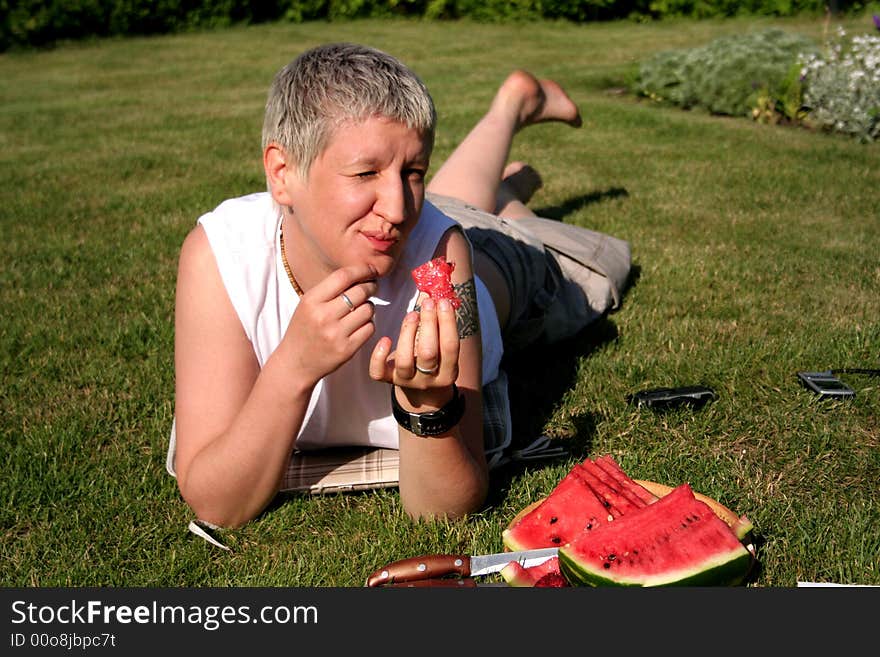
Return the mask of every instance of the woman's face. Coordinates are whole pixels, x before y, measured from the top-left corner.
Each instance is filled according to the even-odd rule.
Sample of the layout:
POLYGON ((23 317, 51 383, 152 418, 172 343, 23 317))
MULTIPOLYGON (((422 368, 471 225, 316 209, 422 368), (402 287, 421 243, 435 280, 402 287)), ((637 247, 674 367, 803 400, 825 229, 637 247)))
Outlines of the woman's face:
POLYGON ((430 159, 430 147, 417 131, 386 118, 374 117, 358 123, 346 123, 337 129, 325 151, 314 161, 307 178, 291 176, 288 191, 292 200, 294 232, 290 242, 300 260, 306 258, 310 265, 319 267, 323 276, 342 266, 358 263, 371 263, 380 277, 388 274, 398 261, 407 238, 417 223, 424 202, 425 181, 430 159))

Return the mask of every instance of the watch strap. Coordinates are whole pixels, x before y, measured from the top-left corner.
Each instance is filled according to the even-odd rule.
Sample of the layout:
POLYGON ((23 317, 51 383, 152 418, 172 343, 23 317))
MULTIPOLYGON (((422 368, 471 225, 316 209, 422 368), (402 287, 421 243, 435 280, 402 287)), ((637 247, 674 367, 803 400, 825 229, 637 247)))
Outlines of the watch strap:
POLYGON ((453 395, 451 400, 438 410, 422 413, 412 413, 402 408, 397 400, 395 386, 391 385, 391 396, 392 412, 395 419, 400 426, 417 436, 428 437, 439 435, 446 433, 459 423, 464 414, 465 406, 465 397, 459 393, 458 387, 454 383, 452 387, 453 395))

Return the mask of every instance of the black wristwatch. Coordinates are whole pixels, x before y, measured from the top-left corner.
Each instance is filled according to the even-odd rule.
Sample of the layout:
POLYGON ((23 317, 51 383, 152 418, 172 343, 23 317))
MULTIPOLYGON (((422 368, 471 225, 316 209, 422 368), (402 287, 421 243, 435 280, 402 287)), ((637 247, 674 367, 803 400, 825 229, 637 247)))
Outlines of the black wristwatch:
POLYGON ((465 406, 465 397, 459 393, 457 387, 453 384, 453 396, 452 400, 436 411, 421 413, 411 413, 402 408, 396 398, 395 387, 391 385, 391 399, 393 416, 400 426, 418 436, 427 437, 439 435, 447 432, 459 423, 464 414, 465 406))

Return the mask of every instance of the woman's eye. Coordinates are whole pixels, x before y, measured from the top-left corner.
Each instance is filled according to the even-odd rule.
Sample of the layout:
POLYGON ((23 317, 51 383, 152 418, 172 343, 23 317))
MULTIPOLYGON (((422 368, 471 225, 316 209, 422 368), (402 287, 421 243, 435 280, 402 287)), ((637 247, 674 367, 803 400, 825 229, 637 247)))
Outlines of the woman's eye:
POLYGON ((366 178, 370 177, 375 176, 377 172, 375 171, 363 171, 365 172, 360 172, 356 175, 360 178, 366 178))

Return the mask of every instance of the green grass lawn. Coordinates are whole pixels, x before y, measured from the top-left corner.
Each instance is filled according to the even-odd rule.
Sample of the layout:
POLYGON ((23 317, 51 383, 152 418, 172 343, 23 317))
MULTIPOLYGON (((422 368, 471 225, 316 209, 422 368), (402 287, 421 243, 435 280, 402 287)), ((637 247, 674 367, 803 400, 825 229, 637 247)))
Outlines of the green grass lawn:
MULTIPOLYGON (((850 402, 823 402, 800 386, 795 371, 880 365, 880 148, 840 137, 658 107, 616 92, 638 61, 659 50, 701 45, 718 36, 774 25, 821 37, 821 20, 494 25, 378 21, 262 26, 209 33, 79 44, 44 52, 0 55, 0 304, 2 308, 0 422, 4 465, 0 501, 0 585, 13 586, 358 586, 381 563, 426 552, 501 550, 501 531, 521 508, 546 494, 577 460, 610 452, 633 477, 674 485, 683 482, 750 517, 756 526, 759 566, 749 584, 787 588, 802 580, 880 585, 880 380, 845 374, 858 395, 850 402), (223 533, 235 552, 216 549, 185 531, 190 516, 163 464, 173 407, 173 308, 177 250, 198 216, 224 199, 264 188, 259 145, 262 105, 274 72, 308 46, 331 40, 357 40, 399 55, 423 77, 432 91, 440 114, 435 167, 480 116, 498 84, 514 66, 559 80, 579 103, 586 122, 581 130, 542 124, 522 134, 512 156, 535 164, 546 181, 533 203, 545 214, 629 239, 637 275, 621 309, 583 336, 510 362, 510 371, 528 380, 514 385, 518 443, 545 432, 569 450, 567 457, 511 465, 493 475, 493 490, 485 510, 463 521, 413 524, 403 513, 395 489, 350 495, 286 498, 241 530, 223 533), (629 407, 624 397, 641 388, 688 383, 713 385, 719 398, 702 410, 659 415, 629 407)), ((843 23, 850 30, 868 30, 870 18, 843 23)))

